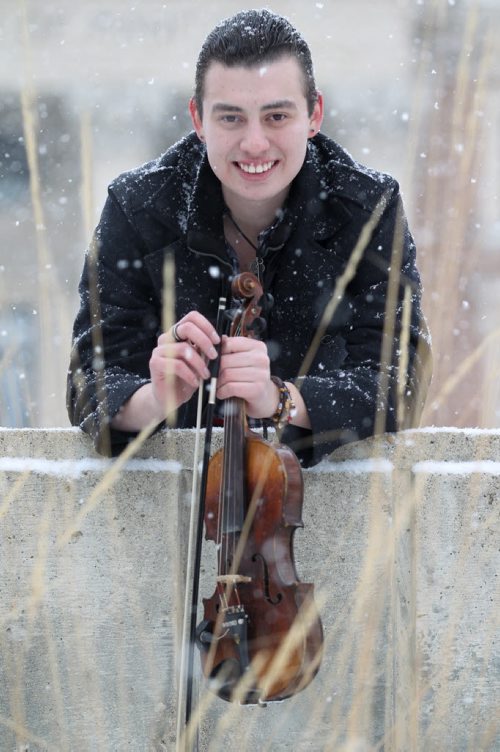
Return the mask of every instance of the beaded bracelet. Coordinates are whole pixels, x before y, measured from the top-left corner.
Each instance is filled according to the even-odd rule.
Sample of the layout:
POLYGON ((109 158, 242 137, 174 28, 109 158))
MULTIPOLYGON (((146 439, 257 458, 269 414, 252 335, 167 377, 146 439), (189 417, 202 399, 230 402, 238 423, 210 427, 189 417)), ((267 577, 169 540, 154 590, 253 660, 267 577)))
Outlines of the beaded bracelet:
POLYGON ((276 384, 279 390, 279 399, 277 407, 271 419, 277 429, 282 429, 288 422, 289 424, 296 411, 296 407, 291 395, 290 391, 282 379, 276 376, 271 376, 271 380, 276 384))

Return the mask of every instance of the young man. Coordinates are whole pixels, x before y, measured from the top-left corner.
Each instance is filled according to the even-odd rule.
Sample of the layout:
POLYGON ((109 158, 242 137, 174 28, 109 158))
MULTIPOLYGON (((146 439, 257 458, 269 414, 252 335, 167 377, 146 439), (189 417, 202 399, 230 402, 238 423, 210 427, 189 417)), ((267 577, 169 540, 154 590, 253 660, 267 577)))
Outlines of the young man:
POLYGON ((218 25, 207 38, 198 58, 195 94, 189 106, 195 131, 170 148, 162 157, 113 181, 93 245, 95 252, 87 258, 80 287, 81 305, 75 324, 68 392, 69 419, 93 436, 100 451, 117 453, 139 430, 154 421, 160 427, 166 417, 166 405, 177 410, 178 427, 195 425, 196 400, 194 395, 220 340, 214 328, 220 291, 226 291, 233 273, 253 269, 274 299, 262 341, 245 337, 223 337, 217 398, 239 397, 245 400, 247 413, 253 419, 272 419, 286 425, 281 439, 293 445, 305 465, 316 462, 343 442, 369 436, 376 430, 397 430, 397 419, 418 411, 417 347, 421 334, 420 286, 415 264, 415 249, 402 212, 398 186, 391 177, 362 168, 339 145, 320 133, 323 116, 323 97, 316 89, 309 46, 287 20, 266 10, 244 11, 218 25), (175 260, 176 326, 162 332, 163 266, 166 255, 175 260), (325 309, 340 288, 342 293, 329 320, 324 317, 325 309), (390 320, 391 347, 383 349, 385 320, 390 320), (403 312, 409 313, 409 324, 402 326, 403 312), (410 293, 405 307, 402 303, 405 289, 410 293), (321 337, 313 338, 321 325, 321 337))

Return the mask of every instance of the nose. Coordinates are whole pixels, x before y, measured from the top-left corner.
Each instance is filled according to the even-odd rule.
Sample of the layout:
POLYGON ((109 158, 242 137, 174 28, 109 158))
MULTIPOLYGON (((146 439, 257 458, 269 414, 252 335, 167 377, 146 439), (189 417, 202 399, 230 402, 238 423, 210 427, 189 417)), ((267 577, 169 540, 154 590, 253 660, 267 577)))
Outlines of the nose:
POLYGON ((263 126, 260 122, 248 122, 245 129, 240 145, 241 149, 248 154, 255 156, 264 153, 269 147, 269 141, 265 132, 263 126))

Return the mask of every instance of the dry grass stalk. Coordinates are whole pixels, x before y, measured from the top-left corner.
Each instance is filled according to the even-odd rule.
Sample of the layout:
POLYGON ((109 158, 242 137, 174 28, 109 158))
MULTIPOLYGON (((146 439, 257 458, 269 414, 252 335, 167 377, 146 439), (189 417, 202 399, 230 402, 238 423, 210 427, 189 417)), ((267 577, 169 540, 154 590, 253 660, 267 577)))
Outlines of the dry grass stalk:
MULTIPOLYGON (((33 79, 31 53, 25 0, 21 1, 22 20, 22 38, 25 68, 25 83, 21 90, 21 103, 24 138, 29 174, 30 191, 36 236, 38 292, 39 335, 42 345, 41 350, 42 356, 40 360, 40 382, 49 395, 55 393, 58 379, 55 365, 61 362, 54 344, 59 329, 55 301, 61 301, 60 289, 56 281, 54 263, 49 247, 46 232, 46 224, 41 195, 41 185, 38 155, 38 144, 37 140, 38 126, 35 110, 36 97, 32 83, 33 79)), ((46 409, 44 400, 41 409, 42 420, 50 422, 50 418, 46 409)))
POLYGON ((427 158, 420 166, 431 165, 421 178, 422 210, 420 224, 420 265, 425 286, 424 309, 429 320, 435 353, 434 374, 432 391, 422 420, 440 425, 477 425, 482 402, 474 395, 478 379, 463 383, 463 392, 467 393, 468 413, 463 410, 464 401, 455 393, 448 401, 437 404, 432 397, 454 373, 470 348, 476 344, 479 334, 465 320, 463 328, 460 323, 464 316, 462 301, 467 292, 471 273, 482 265, 483 250, 476 241, 477 232, 472 228, 472 219, 477 213, 480 198, 477 178, 483 123, 481 115, 485 105, 492 65, 493 46, 490 32, 483 36, 478 24, 477 9, 474 5, 466 11, 462 34, 462 41, 456 59, 445 49, 439 48, 432 37, 428 42, 428 51, 437 74, 435 79, 436 91, 427 93, 428 116, 420 119, 425 126, 420 148, 427 158), (432 96, 437 103, 432 110, 429 101, 432 96))
MULTIPOLYGON (((163 266, 163 289, 162 312, 162 328, 163 332, 168 332, 175 323, 175 264, 173 256, 169 255, 165 255, 163 266)), ((176 423, 177 412, 175 402, 173 395, 173 389, 175 381, 175 374, 171 372, 166 368, 165 373, 165 378, 167 387, 166 392, 166 399, 165 410, 167 417, 167 425, 174 427, 176 423)))
POLYGON ((133 457, 143 444, 146 439, 150 436, 156 427, 156 423, 152 422, 139 432, 132 442, 129 443, 124 451, 114 460, 109 469, 91 493, 85 503, 70 524, 58 539, 58 545, 61 547, 66 545, 74 534, 78 532, 85 519, 97 506, 101 501, 104 494, 110 490, 113 484, 117 481, 125 467, 128 460, 133 457))

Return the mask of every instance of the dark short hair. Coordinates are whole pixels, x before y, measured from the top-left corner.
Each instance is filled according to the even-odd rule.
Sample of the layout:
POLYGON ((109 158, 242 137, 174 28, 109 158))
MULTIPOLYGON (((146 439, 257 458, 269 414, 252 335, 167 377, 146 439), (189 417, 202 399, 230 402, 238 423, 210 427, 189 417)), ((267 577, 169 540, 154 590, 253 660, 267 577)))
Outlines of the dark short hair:
POLYGON ((209 33, 200 51, 196 67, 194 98, 201 117, 206 73, 211 63, 217 62, 229 67, 236 66, 254 67, 263 63, 270 62, 287 55, 294 57, 300 65, 304 78, 304 91, 310 116, 317 100, 317 93, 310 50, 305 40, 287 19, 266 9, 259 10, 246 10, 222 21, 209 33))

